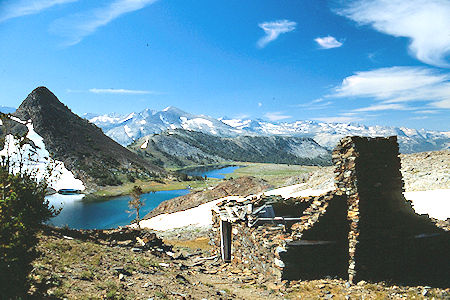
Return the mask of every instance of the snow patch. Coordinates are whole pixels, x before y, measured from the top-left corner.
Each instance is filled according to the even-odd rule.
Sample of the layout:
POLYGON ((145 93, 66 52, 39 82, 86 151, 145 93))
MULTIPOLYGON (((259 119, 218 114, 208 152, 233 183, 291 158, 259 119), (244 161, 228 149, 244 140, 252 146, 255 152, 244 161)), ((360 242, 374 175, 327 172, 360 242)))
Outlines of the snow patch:
POLYGON ((284 198, 297 197, 318 196, 326 193, 332 190, 334 190, 334 185, 328 187, 324 189, 304 189, 304 188, 306 184, 304 183, 300 183, 302 184, 298 184, 290 186, 280 188, 265 192, 264 195, 270 196, 273 195, 278 195, 283 197, 284 198))
POLYGON ((169 214, 162 214, 146 220, 140 221, 140 226, 143 228, 149 228, 155 230, 165 231, 188 226, 203 227, 212 225, 212 207, 217 203, 221 201, 230 197, 219 199, 197 206, 197 207, 169 214))
POLYGON ((140 147, 142 149, 146 149, 148 147, 149 137, 147 137, 145 141, 140 147))
POLYGON ((47 169, 48 167, 52 168, 51 176, 48 181, 50 187, 56 190, 63 189, 71 189, 84 190, 85 186, 81 180, 75 178, 72 172, 66 169, 63 162, 51 159, 49 153, 46 149, 42 137, 35 132, 31 121, 27 122, 21 120, 15 117, 11 117, 11 119, 18 122, 26 125, 28 129, 27 138, 34 142, 35 148, 33 148, 30 144, 26 144, 19 148, 19 141, 12 135, 7 135, 5 139, 5 148, 0 152, 0 156, 9 156, 13 165, 12 172, 19 172, 19 162, 23 160, 23 169, 30 172, 36 172, 36 176, 39 181, 47 175, 47 169))
POLYGON ((419 191, 409 192, 405 192, 404 195, 406 199, 412 201, 413 207, 417 214, 427 214, 431 217, 442 220, 445 220, 450 217, 450 189, 438 189, 436 190, 419 191))
MULTIPOLYGON (((324 189, 304 189, 305 183, 279 188, 256 195, 251 195, 247 197, 230 196, 218 199, 186 210, 168 214, 162 214, 157 216, 140 222, 141 228, 149 228, 155 230, 163 231, 190 226, 197 227, 210 227, 212 224, 212 208, 219 202, 226 200, 232 200, 243 201, 248 198, 257 197, 263 195, 279 195, 285 198, 294 197, 318 196, 326 193, 334 189, 331 183, 326 184, 324 189)), ((419 214, 427 214, 431 217, 443 220, 450 218, 450 189, 445 189, 441 190, 434 190, 415 192, 408 192, 404 193, 405 198, 412 201, 414 210, 419 214)))

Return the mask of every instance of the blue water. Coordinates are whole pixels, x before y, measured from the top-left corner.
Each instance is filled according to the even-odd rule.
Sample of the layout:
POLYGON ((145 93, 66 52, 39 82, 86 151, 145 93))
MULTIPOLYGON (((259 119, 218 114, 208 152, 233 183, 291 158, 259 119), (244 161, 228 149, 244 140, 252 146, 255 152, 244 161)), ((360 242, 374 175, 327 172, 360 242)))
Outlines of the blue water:
MULTIPOLYGON (((80 229, 106 229, 129 224, 135 218, 135 214, 131 215, 126 211, 129 211, 128 204, 131 196, 122 196, 113 198, 93 200, 83 200, 84 195, 65 195, 55 194, 47 197, 51 205, 58 207, 63 207, 61 213, 57 216, 49 221, 49 224, 57 226, 63 226, 67 225, 69 228, 80 229)), ((141 199, 145 201, 145 205, 140 209, 140 216, 143 217, 163 201, 183 195, 188 194, 190 190, 184 189, 183 190, 161 191, 153 193, 143 194, 141 199)))
POLYGON ((210 169, 207 167, 198 168, 189 170, 185 172, 187 175, 194 176, 200 176, 204 177, 205 175, 209 178, 224 179, 227 174, 233 173, 236 169, 241 168, 238 166, 230 166, 228 167, 216 168, 210 169))

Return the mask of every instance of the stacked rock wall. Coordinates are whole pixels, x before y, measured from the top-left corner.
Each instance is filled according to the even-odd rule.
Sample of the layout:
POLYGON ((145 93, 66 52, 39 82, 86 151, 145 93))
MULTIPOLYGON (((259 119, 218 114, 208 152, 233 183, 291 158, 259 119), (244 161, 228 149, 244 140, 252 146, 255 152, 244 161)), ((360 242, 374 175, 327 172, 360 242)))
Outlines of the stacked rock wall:
POLYGON ((400 162, 396 137, 384 138, 345 137, 333 152, 336 190, 320 196, 281 200, 274 204, 271 198, 269 203, 280 212, 290 217, 297 216, 297 219, 288 222, 276 217, 268 224, 264 222, 255 222, 259 217, 250 210, 245 213, 244 205, 261 206, 268 202, 265 198, 254 198, 244 203, 226 202, 219 204, 214 214, 214 221, 212 241, 220 255, 220 217, 228 220, 226 211, 235 211, 241 216, 232 220, 232 262, 238 267, 259 273, 263 278, 282 279, 313 279, 328 276, 347 278, 351 281, 368 280, 380 281, 384 280, 407 284, 428 284, 450 286, 450 262, 448 258, 449 232, 437 228, 428 217, 415 214, 410 202, 403 197, 403 183, 400 171, 400 162))
MULTIPOLYGON (((282 211, 290 204, 297 217, 301 217, 300 221, 287 221, 280 219, 252 227, 248 225, 254 222, 254 216, 248 215, 243 219, 232 221, 232 256, 231 263, 243 270, 249 270, 255 273, 261 274, 262 278, 271 280, 307 278, 320 278, 331 274, 339 276, 346 272, 347 250, 346 240, 348 231, 346 222, 338 222, 345 219, 346 211, 345 200, 342 196, 338 196, 330 192, 323 195, 285 199, 272 205, 276 208, 283 207, 282 211), (307 243, 307 247, 298 247, 298 241, 302 239, 304 233, 313 240, 331 240, 333 243, 307 243), (330 259, 317 261, 316 247, 320 249, 330 259), (303 212, 299 209, 307 207, 303 212), (317 270, 311 273, 312 268, 317 270), (315 230, 307 231, 314 227, 315 230), (299 259, 303 261, 299 265, 299 259)), ((220 255, 221 242, 220 233, 220 225, 221 219, 217 211, 213 211, 213 227, 211 233, 211 242, 213 246, 213 254, 220 255)), ((237 202, 224 202, 218 207, 237 205, 237 202)), ((253 199, 253 204, 260 205, 264 203, 259 199, 253 199)), ((294 217, 292 211, 289 216, 294 217)))
POLYGON ((336 166, 335 177, 337 192, 346 195, 348 208, 347 218, 350 223, 350 229, 348 235, 348 246, 349 252, 348 275, 350 281, 367 280, 384 280, 389 279, 411 283, 415 280, 421 281, 426 278, 435 280, 442 275, 442 264, 446 261, 439 258, 446 247, 442 242, 448 238, 448 234, 433 225, 427 217, 415 214, 410 202, 403 197, 403 183, 400 171, 400 162, 396 137, 381 138, 348 137, 343 139, 333 152, 333 161, 336 166), (427 261, 436 268, 436 272, 427 272, 428 266, 423 266, 421 256, 425 257, 436 256, 435 262, 427 261), (417 238, 418 236, 427 237, 426 240, 417 238))

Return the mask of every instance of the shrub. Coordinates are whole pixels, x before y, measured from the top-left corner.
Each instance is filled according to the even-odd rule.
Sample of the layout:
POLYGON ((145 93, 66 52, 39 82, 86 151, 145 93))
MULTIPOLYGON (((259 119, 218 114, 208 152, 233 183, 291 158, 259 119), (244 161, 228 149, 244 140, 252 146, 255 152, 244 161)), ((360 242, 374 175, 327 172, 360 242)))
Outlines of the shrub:
POLYGON ((35 172, 20 169, 12 174, 9 164, 9 159, 4 157, 0 163, 0 295, 5 298, 13 298, 25 295, 29 287, 28 275, 31 270, 31 263, 38 254, 36 250, 37 238, 36 236, 37 232, 45 221, 59 213, 45 198, 47 187, 46 179, 38 180, 35 172))

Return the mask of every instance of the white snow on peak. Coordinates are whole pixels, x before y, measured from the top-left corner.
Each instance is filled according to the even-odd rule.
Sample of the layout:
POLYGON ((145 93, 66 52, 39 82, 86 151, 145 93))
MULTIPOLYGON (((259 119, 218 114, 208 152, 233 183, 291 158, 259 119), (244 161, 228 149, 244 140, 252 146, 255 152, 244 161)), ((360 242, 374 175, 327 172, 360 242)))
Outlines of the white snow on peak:
POLYGON ((103 116, 98 116, 93 118, 89 120, 92 123, 120 123, 121 118, 119 117, 113 117, 106 115, 101 115, 103 116))
POLYGON ((124 130, 127 136, 132 139, 132 132, 129 126, 127 125, 125 125, 124 128, 124 130))
POLYGON ((171 109, 171 106, 169 106, 165 108, 161 111, 166 112, 171 109))
POLYGON ((226 119, 228 120, 223 119, 219 120, 226 124, 232 127, 236 128, 241 129, 248 125, 251 121, 251 120, 232 119, 226 119))
POLYGON ((33 148, 30 144, 26 144, 19 148, 19 140, 16 140, 13 135, 7 135, 5 139, 5 148, 0 152, 0 156, 9 156, 13 164, 12 172, 19 172, 19 164, 21 160, 21 157, 30 158, 24 161, 23 169, 30 172, 35 171, 37 179, 39 180, 47 176, 47 169, 48 167, 52 168, 51 176, 48 180, 49 186, 56 190, 63 189, 71 189, 84 190, 85 186, 81 180, 75 178, 72 172, 66 169, 63 162, 51 159, 48 151, 46 150, 43 138, 36 133, 31 122, 23 121, 15 117, 11 117, 11 119, 26 125, 28 129, 27 138, 32 141, 37 148, 33 148), (21 152, 23 155, 19 156, 21 152))
POLYGON ((133 112, 131 113, 122 120, 119 122, 121 123, 125 122, 133 118, 133 117, 137 114, 133 112))

